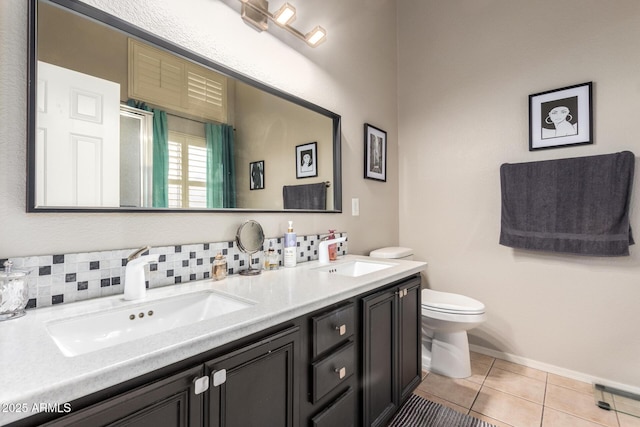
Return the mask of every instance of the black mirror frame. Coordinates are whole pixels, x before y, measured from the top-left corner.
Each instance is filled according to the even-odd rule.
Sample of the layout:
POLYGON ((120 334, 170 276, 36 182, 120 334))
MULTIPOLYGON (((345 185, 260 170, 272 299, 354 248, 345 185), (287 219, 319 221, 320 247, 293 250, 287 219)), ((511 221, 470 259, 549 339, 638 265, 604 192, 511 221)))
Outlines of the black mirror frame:
MULTIPOLYGON (((52 3, 62 6, 74 12, 115 28, 163 49, 169 51, 271 94, 328 117, 332 120, 333 146, 333 160, 334 166, 332 187, 334 192, 334 210, 295 210, 295 212, 318 213, 342 213, 341 134, 341 116, 315 104, 267 85, 188 50, 94 7, 75 0, 46 0, 52 3)), ((37 77, 37 4, 39 0, 29 0, 29 7, 27 113, 27 200, 26 212, 33 212, 171 212, 175 213, 190 212, 236 212, 292 212, 288 210, 246 209, 241 208, 227 209, 184 209, 162 208, 93 208, 36 207, 35 174, 36 103, 37 77)))

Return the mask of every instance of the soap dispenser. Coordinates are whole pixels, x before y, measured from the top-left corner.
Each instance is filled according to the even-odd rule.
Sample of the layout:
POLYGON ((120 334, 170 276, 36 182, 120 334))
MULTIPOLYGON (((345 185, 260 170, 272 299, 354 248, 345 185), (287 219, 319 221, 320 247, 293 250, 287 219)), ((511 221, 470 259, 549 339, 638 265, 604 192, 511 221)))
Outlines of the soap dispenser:
MULTIPOLYGON (((333 261, 337 260, 337 243, 333 243, 328 246, 329 261, 333 261)), ((336 238, 335 234, 335 230, 330 229, 329 232, 328 238, 329 240, 333 240, 336 238)))
POLYGON ((289 221, 289 226, 287 232, 284 236, 284 267, 295 267, 297 259, 296 258, 296 252, 297 248, 296 235, 293 229, 293 221, 289 221))

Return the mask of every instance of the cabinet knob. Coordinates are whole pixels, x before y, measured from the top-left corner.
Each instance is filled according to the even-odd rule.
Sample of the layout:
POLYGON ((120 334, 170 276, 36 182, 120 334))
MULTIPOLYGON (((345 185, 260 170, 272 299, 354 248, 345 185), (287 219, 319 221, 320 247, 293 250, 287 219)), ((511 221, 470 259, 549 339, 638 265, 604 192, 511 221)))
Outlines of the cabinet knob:
POLYGON ((343 324, 339 326, 337 326, 336 325, 335 330, 338 331, 340 336, 345 335, 346 333, 346 326, 347 325, 343 324))
POLYGON ((224 369, 220 369, 222 370, 217 370, 212 373, 213 386, 216 387, 226 382, 226 370, 224 369))
POLYGON ((338 373, 340 379, 343 379, 346 375, 346 367, 341 367, 343 368, 335 368, 334 372, 337 373, 338 373))
POLYGON ((209 388, 209 379, 208 375, 203 377, 195 378, 193 382, 194 382, 194 393, 197 395, 206 392, 209 388))

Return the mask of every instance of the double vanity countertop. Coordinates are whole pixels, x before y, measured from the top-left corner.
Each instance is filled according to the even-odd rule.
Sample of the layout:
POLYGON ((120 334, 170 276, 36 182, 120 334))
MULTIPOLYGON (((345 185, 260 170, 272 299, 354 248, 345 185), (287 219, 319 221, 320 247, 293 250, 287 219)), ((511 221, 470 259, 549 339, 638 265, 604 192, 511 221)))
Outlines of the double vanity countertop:
POLYGON ((391 264, 387 268, 354 277, 328 272, 316 261, 302 263, 295 267, 262 272, 256 276, 234 275, 220 281, 202 280, 148 290, 144 300, 126 301, 119 295, 31 310, 24 317, 0 323, 0 425, 34 415, 33 409, 43 404, 63 405, 84 396, 148 373, 330 305, 372 290, 426 269, 426 262, 375 259, 364 256, 347 255, 330 264, 335 267, 357 261, 391 264), (180 298, 187 293, 209 291, 251 303, 247 307, 182 326, 158 331, 143 337, 74 356, 65 356, 48 332, 49 326, 68 318, 78 318, 94 313, 130 307, 133 314, 136 307, 156 299, 180 298))

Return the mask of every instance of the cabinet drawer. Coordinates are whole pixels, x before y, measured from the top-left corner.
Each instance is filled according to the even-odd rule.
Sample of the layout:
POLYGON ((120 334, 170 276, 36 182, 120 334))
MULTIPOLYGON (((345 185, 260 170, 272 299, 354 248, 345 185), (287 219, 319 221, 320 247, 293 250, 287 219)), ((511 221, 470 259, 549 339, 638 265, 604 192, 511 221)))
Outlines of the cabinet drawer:
POLYGON ((311 423, 312 427, 333 427, 337 426, 346 427, 355 427, 355 402, 353 389, 349 387, 349 389, 324 410, 312 418, 311 423))
POLYGON ((355 312, 353 303, 320 316, 315 316, 312 318, 313 328, 313 358, 344 341, 348 338, 353 335, 355 326, 355 312))
POLYGON ((352 342, 342 347, 323 359, 314 363, 312 367, 313 373, 313 403, 317 401, 334 388, 348 379, 354 373, 355 367, 355 344, 352 342))

